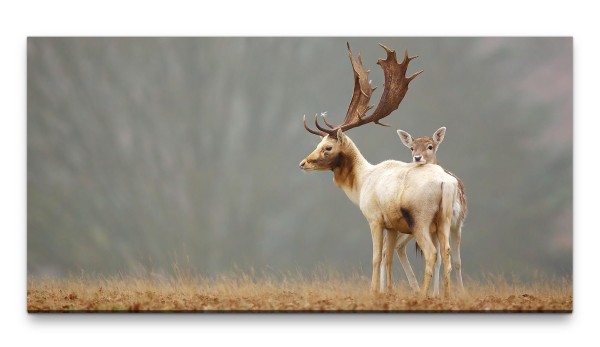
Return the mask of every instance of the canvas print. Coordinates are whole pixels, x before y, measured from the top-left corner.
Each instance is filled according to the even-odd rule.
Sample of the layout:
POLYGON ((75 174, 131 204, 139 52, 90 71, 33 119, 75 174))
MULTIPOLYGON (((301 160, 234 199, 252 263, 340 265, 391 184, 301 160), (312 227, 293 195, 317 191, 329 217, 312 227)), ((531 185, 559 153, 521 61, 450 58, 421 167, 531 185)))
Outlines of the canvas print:
POLYGON ((573 299, 573 40, 569 37, 32 37, 27 39, 27 310, 32 313, 47 312, 289 312, 572 312, 573 299))

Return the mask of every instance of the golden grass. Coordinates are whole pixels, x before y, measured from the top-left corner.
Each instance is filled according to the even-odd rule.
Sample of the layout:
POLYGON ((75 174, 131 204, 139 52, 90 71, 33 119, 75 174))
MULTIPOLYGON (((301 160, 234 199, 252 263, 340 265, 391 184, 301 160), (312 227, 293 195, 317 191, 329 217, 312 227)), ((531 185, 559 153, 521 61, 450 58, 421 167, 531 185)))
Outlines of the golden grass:
POLYGON ((266 312, 300 312, 313 311, 358 312, 388 311, 397 312, 415 311, 522 312, 571 312, 573 303, 571 280, 566 279, 538 281, 534 284, 510 284, 501 276, 490 276, 482 282, 469 281, 465 283, 467 292, 463 295, 454 294, 448 299, 438 297, 420 298, 410 292, 406 286, 398 283, 391 294, 373 294, 369 292, 370 278, 356 275, 345 278, 334 274, 306 279, 299 275, 271 277, 236 274, 216 277, 182 276, 169 279, 160 279, 150 276, 116 276, 107 278, 84 276, 58 279, 32 277, 28 279, 27 308, 29 312, 102 312, 111 311, 140 312, 147 311, 188 312, 239 311, 266 312))

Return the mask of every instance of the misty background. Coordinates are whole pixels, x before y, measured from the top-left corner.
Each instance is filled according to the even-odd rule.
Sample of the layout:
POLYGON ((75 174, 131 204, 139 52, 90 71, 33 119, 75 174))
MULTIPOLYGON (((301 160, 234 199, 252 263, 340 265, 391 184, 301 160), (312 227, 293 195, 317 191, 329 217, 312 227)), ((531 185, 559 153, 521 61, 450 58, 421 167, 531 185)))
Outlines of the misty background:
MULTIPOLYGON (((370 275, 372 250, 369 226, 359 210, 332 181, 332 172, 302 172, 297 164, 313 150, 319 139, 302 128, 302 117, 327 112, 329 121, 342 122, 352 94, 353 76, 346 50, 346 40, 362 58, 376 89, 371 101, 378 103, 384 78, 376 60, 386 55, 379 42, 403 54, 404 49, 420 57, 410 63, 408 74, 421 69, 426 71, 414 80, 399 109, 384 120, 391 128, 369 124, 347 132, 371 164, 390 159, 410 161, 410 153, 395 134, 398 127, 417 137, 447 126, 446 136, 437 153, 440 164, 463 179, 470 209, 463 228, 461 251, 464 277, 477 278, 490 273, 512 274, 528 281, 540 273, 559 276, 572 274, 573 240, 573 56, 572 38, 39 38, 27 39, 27 274, 62 276, 77 272, 112 274, 146 269, 167 274, 179 265, 201 274, 227 273, 235 269, 274 272, 297 271, 308 273, 321 266, 345 274, 358 272, 370 275)), ((422 277, 423 260, 408 252, 418 278, 422 277)), ((405 280, 397 259, 393 260, 397 279, 405 280)))

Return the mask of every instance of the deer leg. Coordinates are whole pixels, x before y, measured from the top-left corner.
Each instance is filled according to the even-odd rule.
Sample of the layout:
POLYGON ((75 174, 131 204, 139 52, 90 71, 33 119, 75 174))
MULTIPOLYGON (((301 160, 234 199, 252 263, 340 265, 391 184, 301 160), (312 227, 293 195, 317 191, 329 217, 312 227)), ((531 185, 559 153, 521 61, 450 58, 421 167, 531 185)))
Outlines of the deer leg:
POLYGON ((424 274, 423 281, 420 291, 420 296, 425 297, 427 296, 433 274, 433 269, 437 256, 437 250, 432 241, 431 236, 429 232, 429 228, 421 226, 414 228, 414 236, 417 243, 423 252, 426 262, 425 270, 424 274))
POLYGON ((432 234, 432 240, 437 250, 438 250, 437 255, 436 261, 434 266, 433 281, 433 296, 439 296, 439 274, 442 260, 441 259, 441 254, 439 246, 439 241, 437 235, 438 234, 432 234))
POLYGON ((389 230, 386 233, 386 238, 384 241, 384 254, 388 256, 386 258, 384 255, 383 260, 387 285, 386 287, 382 286, 381 289, 385 289, 387 292, 391 292, 393 286, 392 277, 392 273, 393 253, 399 233, 395 231, 389 230))
POLYGON ((412 238, 412 236, 408 234, 399 234, 396 246, 396 251, 399 259, 406 275, 410 286, 413 292, 419 292, 419 287, 418 282, 408 259, 406 252, 406 247, 408 243, 412 238))
POLYGON ((462 278, 461 266, 460 245, 462 229, 462 222, 458 226, 454 226, 451 230, 451 238, 452 254, 453 266, 455 270, 456 279, 458 284, 459 290, 464 293, 464 288, 462 278))
POLYGON ((452 266, 450 260, 451 260, 449 238, 449 223, 443 223, 438 229, 437 233, 439 241, 439 252, 443 260, 444 268, 444 297, 449 299, 450 293, 450 279, 452 266))
POLYGON ((382 226, 378 223, 370 223, 370 227, 371 231, 373 248, 372 269, 372 275, 371 292, 376 293, 380 290, 379 285, 378 276, 380 276, 380 268, 382 257, 383 235, 383 230, 382 226))
POLYGON ((392 286, 391 281, 391 276, 388 281, 388 268, 391 273, 393 246, 393 244, 391 251, 388 247, 388 242, 392 242, 395 243, 396 235, 392 232, 386 229, 385 229, 383 233, 383 242, 382 257, 380 275, 380 288, 382 291, 385 287, 390 291, 392 286))
MULTIPOLYGON (((381 265, 382 267, 380 273, 380 288, 386 288, 387 286, 387 275, 386 277, 387 268, 386 263, 387 265, 387 259, 389 256, 387 249, 388 248, 384 246, 383 248, 382 255, 382 261, 381 265)), ((383 245, 387 244, 388 237, 389 231, 386 229, 383 234, 383 245)))

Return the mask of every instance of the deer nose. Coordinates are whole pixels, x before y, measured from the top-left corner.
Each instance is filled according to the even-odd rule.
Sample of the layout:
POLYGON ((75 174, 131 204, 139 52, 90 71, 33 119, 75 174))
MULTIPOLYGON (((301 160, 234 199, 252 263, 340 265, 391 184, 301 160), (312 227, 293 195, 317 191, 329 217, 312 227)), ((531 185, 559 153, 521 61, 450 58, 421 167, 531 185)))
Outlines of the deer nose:
POLYGON ((300 168, 304 168, 304 167, 306 163, 303 159, 299 165, 300 168))
POLYGON ((422 157, 423 156, 415 156, 414 159, 415 162, 417 162, 421 161, 422 157))

